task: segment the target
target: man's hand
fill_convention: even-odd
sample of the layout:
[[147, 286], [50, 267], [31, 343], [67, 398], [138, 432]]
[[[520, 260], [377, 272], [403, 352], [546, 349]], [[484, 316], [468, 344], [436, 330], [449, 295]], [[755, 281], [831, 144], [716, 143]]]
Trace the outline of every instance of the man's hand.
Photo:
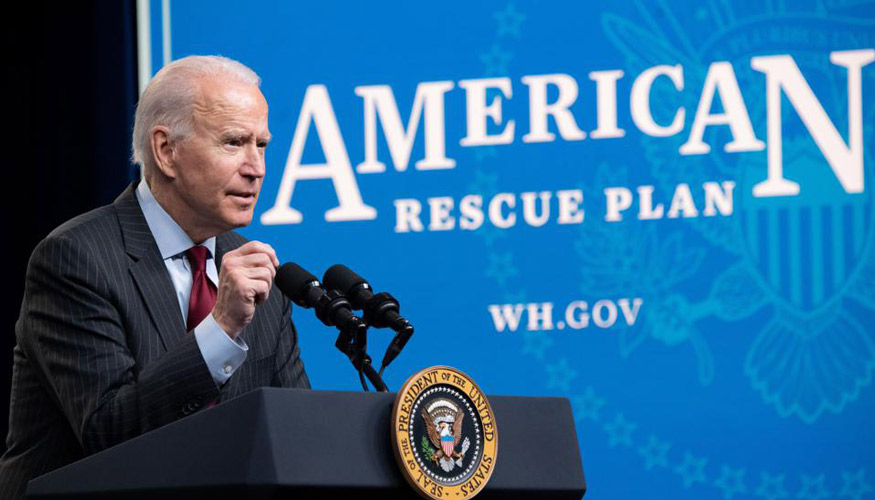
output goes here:
[[217, 301], [212, 313], [217, 323], [232, 339], [236, 339], [242, 330], [254, 317], [255, 307], [265, 301], [268, 297], [279, 262], [272, 247], [266, 243], [252, 241], [236, 249], [225, 254], [222, 259], [217, 290]]

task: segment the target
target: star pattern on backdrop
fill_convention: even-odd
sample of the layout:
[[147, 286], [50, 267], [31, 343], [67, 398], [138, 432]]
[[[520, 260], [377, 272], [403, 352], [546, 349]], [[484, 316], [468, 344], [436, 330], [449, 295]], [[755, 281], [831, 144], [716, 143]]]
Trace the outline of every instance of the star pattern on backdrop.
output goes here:
[[513, 3], [509, 3], [503, 10], [495, 12], [493, 15], [498, 24], [497, 35], [500, 37], [506, 34], [511, 35], [517, 39], [520, 35], [520, 28], [522, 24], [526, 19], [526, 15], [518, 11]]
[[484, 243], [490, 248], [496, 240], [507, 237], [507, 231], [496, 227], [490, 223], [484, 222], [484, 224], [474, 231], [475, 235], [483, 239]]
[[796, 497], [802, 500], [823, 500], [830, 497], [831, 493], [825, 488], [825, 474], [811, 477], [806, 475], [801, 475], [800, 479], [802, 483], [802, 486]]
[[626, 419], [622, 413], [617, 413], [613, 421], [604, 425], [604, 429], [609, 435], [609, 446], [613, 448], [618, 445], [622, 445], [628, 447], [632, 447], [632, 434], [637, 427], [637, 424], [631, 422]]
[[490, 277], [496, 280], [500, 286], [504, 286], [508, 279], [518, 274], [518, 270], [513, 263], [513, 254], [510, 252], [504, 252], [500, 253], [491, 253], [489, 256], [489, 264], [485, 272], [486, 276]]
[[744, 468], [734, 469], [724, 464], [721, 468], [721, 476], [713, 484], [722, 491], [724, 500], [731, 500], [736, 495], [746, 493], [747, 489], [744, 482], [744, 478], [746, 470]]
[[668, 463], [667, 454], [670, 447], [670, 443], [666, 441], [660, 441], [655, 435], [649, 435], [647, 445], [638, 448], [638, 453], [644, 458], [646, 470], [650, 470], [656, 466], [663, 467], [668, 467]]
[[512, 303], [516, 304], [523, 303], [527, 302], [527, 294], [525, 289], [518, 289], [518, 290], [511, 292], [507, 290], [503, 290], [502, 299], [507, 303]]
[[777, 474], [773, 475], [766, 473], [762, 473], [760, 485], [757, 488], [753, 494], [766, 500], [777, 500], [790, 497], [784, 485], [785, 476], [782, 474]]
[[582, 395], [577, 395], [572, 398], [572, 405], [576, 420], [590, 419], [594, 421], [599, 421], [599, 412], [606, 402], [604, 398], [599, 397], [591, 386], [588, 386]]
[[473, 174], [473, 180], [466, 186], [469, 192], [481, 195], [484, 199], [490, 197], [498, 192], [498, 174], [487, 172], [478, 167]]
[[688, 451], [684, 453], [683, 462], [674, 468], [674, 472], [680, 475], [685, 488], [689, 488], [696, 483], [706, 483], [706, 477], [704, 473], [704, 469], [707, 463], [707, 458], [697, 458]]
[[520, 351], [524, 354], [531, 355], [537, 359], [543, 361], [546, 357], [546, 352], [555, 342], [542, 332], [534, 331], [523, 331], [523, 345]]
[[513, 56], [510, 52], [504, 50], [496, 43], [492, 45], [492, 46], [489, 52], [484, 53], [479, 56], [485, 67], [485, 72], [486, 76], [502, 76], [508, 74], [508, 65]]
[[485, 159], [495, 157], [497, 156], [497, 152], [495, 146], [483, 146], [475, 149], [475, 158], [477, 162], [481, 162]]
[[562, 358], [556, 363], [546, 365], [545, 369], [547, 373], [547, 388], [555, 388], [566, 392], [570, 390], [570, 382], [577, 377], [577, 372], [570, 367], [566, 359]]
[[859, 469], [856, 473], [842, 472], [843, 484], [841, 491], [839, 493], [839, 497], [847, 497], [853, 500], [862, 500], [863, 496], [873, 491], [872, 485], [865, 481], [865, 469]]

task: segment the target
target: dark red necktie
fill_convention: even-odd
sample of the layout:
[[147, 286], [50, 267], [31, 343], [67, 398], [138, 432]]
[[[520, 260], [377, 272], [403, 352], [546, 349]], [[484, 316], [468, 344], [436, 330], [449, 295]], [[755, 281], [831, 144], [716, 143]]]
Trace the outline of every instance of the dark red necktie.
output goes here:
[[186, 329], [191, 332], [212, 310], [216, 302], [216, 287], [209, 280], [206, 273], [206, 261], [209, 249], [201, 245], [195, 245], [185, 252], [190, 265], [193, 279], [190, 297]]

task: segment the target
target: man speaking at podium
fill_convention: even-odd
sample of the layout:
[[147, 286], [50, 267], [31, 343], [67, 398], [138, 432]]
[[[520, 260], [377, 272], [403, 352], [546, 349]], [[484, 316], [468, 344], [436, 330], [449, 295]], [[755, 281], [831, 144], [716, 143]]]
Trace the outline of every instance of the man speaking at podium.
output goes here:
[[156, 74], [142, 95], [136, 113], [133, 141], [134, 160], [142, 166], [143, 179], [123, 192], [112, 205], [102, 207], [64, 223], [37, 246], [30, 259], [16, 337], [7, 453], [0, 460], [0, 498], [22, 498], [27, 480], [260, 386], [309, 388], [309, 382], [300, 359], [295, 328], [290, 319], [291, 302], [272, 286], [278, 259], [269, 244], [247, 241], [230, 230], [249, 225], [265, 171], [264, 152], [269, 140], [267, 104], [259, 89], [259, 77], [240, 63], [222, 57], [192, 56], [173, 62]]

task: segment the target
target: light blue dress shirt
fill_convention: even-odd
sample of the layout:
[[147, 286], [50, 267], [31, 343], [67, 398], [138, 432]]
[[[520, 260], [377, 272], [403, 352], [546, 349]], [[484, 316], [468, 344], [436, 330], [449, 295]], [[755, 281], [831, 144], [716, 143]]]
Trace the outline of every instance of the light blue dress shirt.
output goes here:
[[[191, 269], [184, 252], [196, 245], [187, 234], [161, 206], [154, 197], [145, 179], [142, 179], [137, 188], [136, 195], [150, 230], [155, 240], [168, 271], [176, 293], [184, 323], [186, 322], [193, 279]], [[242, 339], [232, 340], [217, 323], [211, 313], [194, 328], [194, 333], [198, 346], [214, 380], [219, 384], [224, 384], [243, 363], [247, 357], [248, 347]], [[209, 249], [206, 264], [206, 272], [208, 279], [218, 287], [218, 272], [214, 258], [216, 238], [212, 237], [201, 244]]]

